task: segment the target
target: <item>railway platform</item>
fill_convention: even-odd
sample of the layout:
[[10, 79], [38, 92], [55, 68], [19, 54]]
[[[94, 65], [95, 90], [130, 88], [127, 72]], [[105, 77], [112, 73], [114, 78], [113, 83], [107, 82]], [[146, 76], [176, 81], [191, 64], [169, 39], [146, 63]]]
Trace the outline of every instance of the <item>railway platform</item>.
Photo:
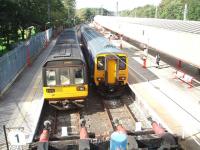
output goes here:
[[25, 135], [25, 139], [27, 143], [32, 142], [33, 137], [36, 129], [43, 104], [42, 83], [42, 69], [41, 69], [44, 61], [47, 57], [54, 45], [56, 40], [52, 40], [52, 41], [46, 49], [42, 50], [40, 54], [31, 65], [30, 67], [26, 67], [6, 93], [1, 97], [0, 104], [0, 127], [1, 125], [0, 134], [0, 149], [6, 149], [4, 133], [2, 126], [5, 125], [7, 129], [8, 128], [15, 128], [22, 127], [24, 128], [23, 132]]
[[146, 64], [146, 68], [143, 67], [144, 63], [140, 56], [143, 55], [143, 51], [140, 50], [125, 42], [123, 42], [124, 50], [128, 53], [129, 59], [129, 86], [135, 94], [136, 98], [136, 102], [142, 111], [144, 111], [147, 118], [151, 117], [154, 120], [158, 122], [165, 128], [170, 132], [179, 136], [184, 140], [180, 141], [185, 149], [200, 149], [200, 92], [200, 86], [198, 83], [191, 87], [190, 85], [176, 78], [175, 79], [175, 75], [176, 69], [161, 60], [160, 63], [160, 67], [156, 68], [155, 58], [149, 54], [147, 57]]

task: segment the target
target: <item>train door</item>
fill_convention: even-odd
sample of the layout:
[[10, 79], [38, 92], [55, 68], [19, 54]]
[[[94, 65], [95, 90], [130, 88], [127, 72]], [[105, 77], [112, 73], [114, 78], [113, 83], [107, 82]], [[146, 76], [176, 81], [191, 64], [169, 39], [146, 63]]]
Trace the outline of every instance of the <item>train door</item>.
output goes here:
[[117, 59], [113, 56], [108, 56], [110, 57], [106, 57], [106, 75], [107, 79], [106, 77], [107, 81], [107, 84], [114, 84], [116, 83], [117, 75], [117, 67], [118, 69], [117, 64]]

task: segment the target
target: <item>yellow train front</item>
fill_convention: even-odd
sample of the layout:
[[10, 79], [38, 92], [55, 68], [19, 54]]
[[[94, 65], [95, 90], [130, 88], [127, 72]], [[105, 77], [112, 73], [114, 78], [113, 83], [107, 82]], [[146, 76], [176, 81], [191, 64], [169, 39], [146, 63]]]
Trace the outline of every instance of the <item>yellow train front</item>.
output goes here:
[[78, 107], [84, 107], [83, 103], [88, 95], [87, 73], [85, 60], [83, 56], [77, 40], [76, 33], [75, 29], [67, 29], [62, 33], [58, 39], [47, 60], [43, 66], [43, 92], [45, 101], [47, 101], [58, 109]]
[[121, 50], [110, 44], [108, 40], [100, 34], [95, 31], [84, 24], [81, 28], [82, 38], [84, 45], [87, 49], [88, 51], [89, 69], [90, 67], [91, 76], [101, 94], [105, 96], [112, 97], [119, 96], [123, 94], [123, 90], [127, 84], [128, 78], [128, 61], [126, 53], [125, 53]]

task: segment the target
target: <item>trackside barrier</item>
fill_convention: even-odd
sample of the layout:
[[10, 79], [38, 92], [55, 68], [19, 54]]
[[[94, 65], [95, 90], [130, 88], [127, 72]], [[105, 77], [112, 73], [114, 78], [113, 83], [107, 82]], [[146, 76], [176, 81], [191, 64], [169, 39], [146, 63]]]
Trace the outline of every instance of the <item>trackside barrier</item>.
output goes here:
[[0, 96], [4, 93], [15, 80], [17, 77], [23, 70], [26, 66], [26, 65], [30, 65], [32, 59], [33, 60], [37, 56], [46, 45], [46, 41], [48, 42], [50, 39], [52, 35], [52, 29], [49, 29], [45, 32], [41, 32], [31, 37], [28, 41], [22, 42], [16, 47], [12, 50], [7, 53], [1, 57], [0, 58]]
[[175, 72], [175, 79], [181, 79], [181, 81], [184, 77], [185, 73], [181, 71], [177, 70]]
[[189, 85], [191, 86], [189, 88], [193, 87], [192, 83], [193, 79], [193, 77], [187, 74], [186, 74], [183, 72], [179, 70], [176, 70], [175, 75], [175, 79], [178, 79], [188, 84]]

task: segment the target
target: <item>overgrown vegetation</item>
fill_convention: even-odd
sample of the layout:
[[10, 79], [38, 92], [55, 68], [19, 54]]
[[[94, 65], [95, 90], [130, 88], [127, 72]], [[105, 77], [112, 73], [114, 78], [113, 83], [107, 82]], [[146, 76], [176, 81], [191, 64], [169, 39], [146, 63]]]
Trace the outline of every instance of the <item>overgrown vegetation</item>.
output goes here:
[[[185, 17], [183, 17], [185, 5], [186, 3], [188, 8], [187, 15], [187, 20], [191, 20], [200, 21], [200, 1], [198, 0], [162, 0], [162, 1], [158, 7], [157, 8], [157, 18], [168, 19], [181, 19], [181, 20]], [[156, 6], [151, 5], [147, 5], [143, 7], [139, 7], [132, 10], [121, 11], [120, 14], [122, 16], [141, 17], [154, 18], [156, 15]]]
[[60, 25], [71, 26], [74, 22], [73, 23], [73, 18], [75, 18], [75, 0], [0, 0], [0, 54], [5, 51], [8, 50], [12, 49], [14, 44], [20, 41], [30, 37], [32, 32], [40, 32], [51, 26], [55, 27]]
[[[15, 44], [28, 38], [35, 33], [43, 31], [49, 27], [56, 27], [62, 25], [69, 27], [83, 22], [90, 21], [94, 18], [95, 15], [112, 15], [113, 13], [106, 10], [102, 8], [88, 8], [80, 9], [76, 11], [76, 0], [0, 0], [0, 55], [5, 52], [15, 47]], [[200, 20], [200, 0], [163, 0], [157, 8], [157, 18], [174, 19], [183, 19], [183, 14], [185, 5], [186, 3], [188, 7], [187, 20]], [[156, 7], [152, 5], [147, 5], [143, 7], [139, 7], [132, 10], [121, 11], [120, 14], [121, 16], [142, 17], [147, 17], [151, 18], [155, 17], [156, 11]]]

